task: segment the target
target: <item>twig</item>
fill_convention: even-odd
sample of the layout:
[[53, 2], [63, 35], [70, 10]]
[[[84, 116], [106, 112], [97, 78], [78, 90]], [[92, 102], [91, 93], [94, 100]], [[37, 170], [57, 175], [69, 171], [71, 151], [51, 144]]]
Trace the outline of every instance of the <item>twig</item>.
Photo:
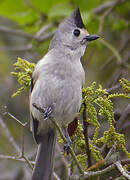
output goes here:
[[[21, 36], [30, 40], [35, 40], [39, 43], [41, 43], [47, 40], [53, 36], [55, 31], [51, 32], [49, 32], [45, 34], [46, 31], [50, 29], [53, 25], [53, 23], [51, 23], [49, 24], [44, 26], [35, 34], [31, 34], [23, 32], [20, 30], [10, 29], [6, 27], [2, 27], [2, 25], [0, 28], [0, 32], [2, 32], [18, 36]], [[28, 44], [24, 46], [12, 47], [0, 47], [0, 50], [5, 51], [27, 51], [32, 49], [33, 48], [33, 44], [31, 43]]]
[[44, 33], [52, 27], [53, 27], [53, 23], [49, 23], [51, 24], [44, 25], [36, 34], [35, 36], [38, 40], [40, 38], [43, 33]]
[[125, 165], [130, 164], [130, 159], [123, 159], [122, 161], [121, 159], [121, 164], [123, 165], [127, 164]]
[[107, 154], [105, 158], [105, 162], [107, 162], [113, 153], [115, 152], [116, 148], [117, 142], [115, 142], [112, 147]]
[[105, 168], [101, 170], [94, 172], [88, 171], [90, 172], [84, 172], [85, 177], [84, 175], [85, 179], [92, 177], [90, 178], [98, 176], [105, 174], [110, 171], [116, 168], [118, 166], [116, 165], [120, 163], [117, 163], [118, 161], [116, 163], [112, 164]]
[[120, 0], [117, 0], [113, 1], [113, 2], [110, 7], [111, 8], [108, 8], [105, 12], [100, 18], [100, 22], [99, 27], [98, 34], [101, 34], [102, 32], [104, 20], [105, 20], [106, 16], [108, 16], [111, 12], [120, 2]]
[[109, 88], [105, 90], [109, 93], [112, 93], [113, 91], [118, 90], [121, 86], [121, 84], [119, 83], [114, 86], [110, 88]]
[[33, 166], [32, 165], [28, 159], [25, 155], [24, 150], [24, 127], [22, 127], [22, 149], [21, 158], [23, 158], [31, 169], [33, 170]]
[[13, 119], [17, 122], [23, 127], [25, 127], [27, 124], [27, 122], [23, 123], [10, 113], [9, 114], [7, 106], [4, 106], [5, 111], [4, 114], [5, 116], [7, 114]]
[[106, 173], [114, 169], [115, 168], [115, 164], [113, 164], [111, 165], [106, 168], [95, 172], [91, 172], [91, 171], [83, 173], [86, 175], [83, 177], [87, 178], [94, 177], [105, 174]]
[[[52, 22], [51, 24], [46, 25], [41, 28], [36, 34], [37, 35], [33, 34], [26, 33], [20, 30], [11, 29], [6, 27], [0, 26], [0, 32], [2, 32], [18, 36], [20, 36], [24, 37], [28, 39], [34, 39], [38, 41], [41, 41], [41, 37], [43, 36], [40, 36], [53, 26]], [[49, 35], [48, 38], [50, 37]]]
[[8, 112], [6, 113], [13, 119], [18, 122], [21, 126], [25, 127], [27, 124], [27, 122], [23, 123], [10, 113]]
[[6, 46], [4, 47], [0, 47], [0, 50], [3, 51], [15, 51], [13, 52], [18, 51], [28, 51], [32, 49], [33, 48], [32, 44], [26, 44], [28, 45], [20, 46], [16, 46], [10, 47]]
[[20, 153], [21, 152], [19, 147], [12, 136], [11, 135], [11, 134], [8, 128], [1, 117], [0, 118], [0, 124], [5, 130], [7, 136], [9, 140], [14, 147], [18, 153], [19, 155]]
[[[4, 47], [0, 47], [0, 50], [3, 51], [8, 51], [6, 50], [11, 51], [28, 51], [32, 49], [33, 47], [32, 43], [29, 43], [29, 44], [22, 46], [6, 47], [8, 46]], [[38, 42], [39, 43], [41, 43], [49, 39], [54, 35], [55, 31], [48, 33], [36, 39]]]
[[61, 180], [55, 172], [53, 172], [54, 179], [57, 180]]
[[118, 160], [115, 164], [117, 168], [123, 176], [127, 178], [129, 180], [130, 180], [130, 175], [128, 174], [127, 173], [124, 169], [119, 161]]
[[33, 170], [33, 167], [31, 161], [29, 161], [27, 157], [24, 156], [22, 157], [31, 169]]
[[89, 123], [87, 122], [86, 111], [86, 104], [84, 103], [83, 119], [83, 126], [84, 132], [83, 132], [85, 139], [86, 148], [84, 149], [86, 149], [87, 161], [88, 168], [92, 165], [91, 160], [91, 152], [89, 146], [88, 130]]
[[[61, 137], [65, 143], [68, 143], [68, 141], [64, 135], [61, 129], [58, 124], [54, 118], [50, 116], [49, 119], [50, 117], [50, 119], [57, 129]], [[74, 152], [72, 148], [70, 147], [69, 151], [71, 155], [75, 161], [76, 164], [78, 168], [80, 173], [81, 173], [83, 176], [84, 172], [81, 167], [78, 161]], [[34, 103], [33, 106], [37, 109], [42, 113], [44, 113], [44, 109], [41, 108], [37, 106], [38, 105]]]
[[[25, 164], [26, 160], [22, 157], [23, 158], [19, 157], [11, 156], [4, 155], [0, 155], [1, 160], [2, 159], [15, 160], [20, 162], [24, 162]], [[34, 161], [30, 161], [30, 163], [34, 165], [36, 163]]]
[[[27, 159], [23, 157], [17, 157], [13, 156], [1, 155], [0, 153], [0, 159], [5, 159], [18, 161], [23, 163], [27, 163]], [[54, 171], [54, 177], [57, 178], [56, 180], [62, 180], [60, 178], [58, 179], [58, 177], [56, 173]], [[35, 165], [35, 161], [29, 161], [29, 163], [32, 163], [30, 164]]]
[[39, 40], [39, 42], [44, 42], [44, 41], [49, 39], [50, 38], [54, 35], [55, 31], [51, 32], [47, 34], [45, 34], [45, 35], [40, 37]]
[[12, 29], [2, 26], [0, 26], [0, 32], [1, 32], [14, 35], [19, 36], [20, 36], [30, 39], [34, 39], [35, 37], [35, 35], [23, 32], [24, 31]]
[[[97, 15], [103, 12], [107, 9], [111, 7], [111, 5], [112, 7], [115, 2], [113, 1], [109, 1], [111, 2], [107, 2], [102, 4], [98, 7], [94, 9], [93, 8], [93, 13]], [[125, 2], [127, 0], [120, 0], [122, 1], [118, 2], [118, 6], [119, 5]]]
[[[0, 118], [1, 122], [0, 120], [2, 127], [4, 127], [6, 130], [6, 132], [10, 141], [18, 152], [19, 152], [20, 156], [19, 158], [23, 158], [27, 163], [32, 170], [33, 168], [33, 167], [29, 160], [28, 160], [26, 156], [25, 158], [24, 151], [24, 128], [27, 124], [28, 123], [23, 123], [20, 121], [10, 113], [8, 112], [6, 112], [9, 116], [17, 122], [22, 126], [22, 152], [19, 147], [16, 143], [13, 138], [10, 134], [9, 130], [8, 129], [4, 123], [4, 121], [3, 123], [1, 119]], [[6, 109], [8, 108], [6, 107], [5, 107]]]
[[111, 1], [109, 2], [107, 2], [102, 4], [98, 7], [94, 9], [93, 8], [93, 13], [97, 15], [101, 13], [105, 10], [109, 8], [113, 5], [113, 2]]

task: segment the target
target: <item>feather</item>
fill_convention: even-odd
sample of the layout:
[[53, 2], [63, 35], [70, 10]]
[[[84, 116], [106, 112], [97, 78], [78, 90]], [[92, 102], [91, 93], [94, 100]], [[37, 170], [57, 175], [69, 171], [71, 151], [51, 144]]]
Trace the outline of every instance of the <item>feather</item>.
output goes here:
[[82, 20], [79, 8], [77, 8], [72, 15], [71, 18], [74, 19], [75, 25], [79, 28], [84, 28], [85, 30], [85, 26]]

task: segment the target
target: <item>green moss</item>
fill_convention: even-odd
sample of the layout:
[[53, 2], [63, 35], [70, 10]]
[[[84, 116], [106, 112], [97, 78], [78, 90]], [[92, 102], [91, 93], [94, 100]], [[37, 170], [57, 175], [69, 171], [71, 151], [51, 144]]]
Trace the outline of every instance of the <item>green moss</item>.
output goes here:
[[90, 148], [92, 156], [97, 162], [100, 160], [104, 159], [103, 158], [99, 150], [97, 150], [97, 148], [92, 144], [90, 144]]
[[34, 69], [35, 65], [34, 63], [31, 63], [26, 60], [19, 58], [18, 58], [16, 63], [14, 65], [16, 71], [19, 71], [17, 72], [11, 72], [11, 74], [17, 78], [17, 80], [21, 87], [12, 95], [13, 98], [21, 94], [24, 90], [28, 90], [30, 89], [31, 81], [32, 74]]
[[130, 81], [124, 78], [121, 78], [123, 79], [119, 80], [121, 84], [123, 89], [128, 93], [130, 93]]

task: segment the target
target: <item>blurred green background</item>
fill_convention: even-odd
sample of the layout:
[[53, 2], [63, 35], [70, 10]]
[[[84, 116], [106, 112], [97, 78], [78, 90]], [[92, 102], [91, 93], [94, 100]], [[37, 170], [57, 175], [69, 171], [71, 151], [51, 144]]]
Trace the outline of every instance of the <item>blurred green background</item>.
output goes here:
[[[21, 121], [24, 122], [28, 122], [28, 126], [25, 129], [25, 152], [27, 156], [33, 159], [34, 153], [35, 155], [36, 146], [32, 138], [32, 135], [29, 129], [29, 92], [26, 92], [13, 99], [11, 97], [18, 87], [16, 79], [9, 73], [14, 70], [13, 65], [16, 61], [17, 57], [25, 58], [28, 61], [36, 63], [40, 58], [44, 56], [48, 49], [51, 38], [59, 23], [66, 17], [70, 15], [78, 7], [80, 7], [83, 20], [87, 29], [90, 34], [97, 34], [101, 36], [100, 39], [90, 44], [87, 49], [82, 61], [86, 74], [86, 81], [85, 86], [90, 85], [94, 80], [98, 84], [102, 84], [104, 88], [111, 88], [118, 84], [118, 80], [123, 77], [129, 79], [130, 55], [130, 1], [128, 0], [75, 0], [20, 0], [0, 0], [0, 116], [3, 120], [9, 129], [11, 134], [20, 147], [21, 145], [21, 129], [20, 125], [6, 114], [4, 114], [5, 110], [4, 106], [7, 106], [9, 112]], [[0, 159], [0, 180], [7, 180], [14, 179], [22, 180], [29, 179], [31, 171], [26, 164], [18, 162], [12, 160]], [[0, 126], [0, 154], [16, 156], [16, 151], [10, 142], [4, 129]], [[119, 99], [114, 102], [115, 111], [123, 112], [128, 103], [128, 100], [123, 100]], [[41, 30], [44, 26], [49, 27], [46, 32], [40, 34]], [[129, 127], [127, 123], [124, 131], [127, 133]], [[60, 167], [60, 165], [57, 161], [56, 168]], [[57, 173], [62, 174], [62, 170]]]

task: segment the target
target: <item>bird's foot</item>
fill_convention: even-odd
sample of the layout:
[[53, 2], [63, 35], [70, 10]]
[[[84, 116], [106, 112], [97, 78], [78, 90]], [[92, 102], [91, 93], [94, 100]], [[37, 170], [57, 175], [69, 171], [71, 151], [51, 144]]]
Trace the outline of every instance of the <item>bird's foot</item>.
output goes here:
[[65, 145], [64, 143], [64, 150], [68, 155], [69, 153], [69, 151], [72, 146], [72, 142], [67, 129], [66, 127], [63, 127], [63, 132], [65, 136], [68, 141]]
[[53, 110], [54, 112], [55, 103], [54, 103], [51, 105], [45, 108], [42, 108], [36, 105], [38, 104], [34, 103], [33, 102], [33, 106], [42, 113], [45, 115], [43, 117], [45, 121], [46, 120], [50, 117], [51, 117]]
[[50, 106], [46, 108], [44, 114], [44, 120], [47, 120], [51, 115], [53, 111], [53, 108]]
[[64, 152], [68, 154], [67, 155], [69, 154], [70, 150], [70, 149], [72, 146], [72, 142], [72, 141], [65, 144], [64, 145]]

